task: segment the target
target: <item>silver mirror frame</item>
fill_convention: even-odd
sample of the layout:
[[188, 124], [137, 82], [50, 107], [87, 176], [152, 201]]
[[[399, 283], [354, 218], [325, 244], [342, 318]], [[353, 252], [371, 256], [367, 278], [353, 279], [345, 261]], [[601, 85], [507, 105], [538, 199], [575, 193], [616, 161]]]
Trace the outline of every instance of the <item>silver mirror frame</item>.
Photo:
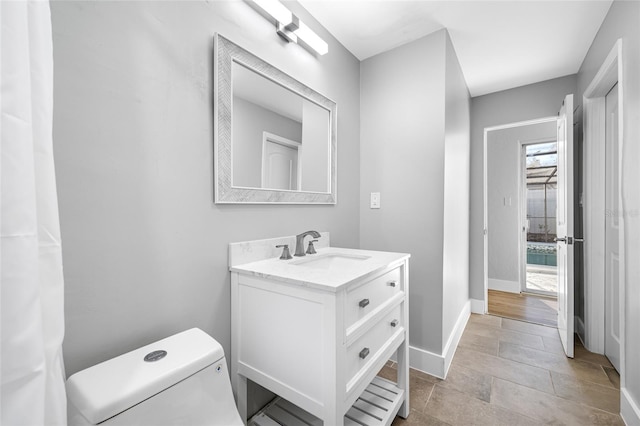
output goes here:
[[[219, 34], [215, 34], [214, 39], [214, 179], [215, 204], [336, 204], [337, 170], [337, 107], [336, 103], [288, 75], [234, 43]], [[236, 62], [329, 111], [330, 139], [330, 191], [325, 193], [237, 187], [232, 186], [232, 113], [233, 109], [232, 70], [232, 62]]]

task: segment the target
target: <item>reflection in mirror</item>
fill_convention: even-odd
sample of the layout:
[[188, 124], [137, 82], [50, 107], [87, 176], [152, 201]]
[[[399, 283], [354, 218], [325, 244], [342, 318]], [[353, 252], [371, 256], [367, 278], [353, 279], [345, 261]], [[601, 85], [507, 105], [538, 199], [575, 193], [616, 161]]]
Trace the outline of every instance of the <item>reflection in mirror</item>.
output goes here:
[[299, 204], [336, 204], [336, 147], [336, 104], [332, 101], [218, 34], [215, 38], [215, 93], [214, 102], [215, 118], [214, 157], [215, 203], [276, 203]]
[[329, 111], [234, 61], [232, 65], [233, 87], [233, 131], [232, 144], [233, 172], [232, 187], [258, 188], [329, 193], [330, 147]]

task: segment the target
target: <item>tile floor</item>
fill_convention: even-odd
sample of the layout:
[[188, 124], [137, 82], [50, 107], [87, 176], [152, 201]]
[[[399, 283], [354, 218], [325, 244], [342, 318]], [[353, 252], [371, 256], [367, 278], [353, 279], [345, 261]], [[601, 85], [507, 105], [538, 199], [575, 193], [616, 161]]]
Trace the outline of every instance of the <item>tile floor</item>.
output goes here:
[[[577, 340], [574, 360], [566, 359], [556, 329], [549, 327], [488, 315], [471, 314], [445, 381], [411, 369], [411, 413], [408, 419], [397, 418], [392, 425], [509, 425], [623, 425], [619, 413], [619, 377], [605, 356], [588, 352]], [[382, 369], [378, 375], [396, 381], [395, 365], [391, 363]]]

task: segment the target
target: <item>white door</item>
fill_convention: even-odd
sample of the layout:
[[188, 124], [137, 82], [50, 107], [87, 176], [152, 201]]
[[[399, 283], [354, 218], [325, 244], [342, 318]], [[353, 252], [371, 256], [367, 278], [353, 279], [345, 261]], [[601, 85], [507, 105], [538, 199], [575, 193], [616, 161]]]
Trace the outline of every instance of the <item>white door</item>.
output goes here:
[[266, 140], [264, 144], [263, 158], [262, 187], [272, 189], [297, 190], [298, 157], [299, 153], [297, 147], [276, 142], [272, 140]]
[[620, 263], [619, 243], [620, 223], [620, 199], [619, 174], [618, 117], [618, 88], [617, 83], [607, 95], [605, 100], [606, 110], [606, 125], [605, 152], [606, 162], [605, 171], [606, 175], [605, 182], [605, 270], [605, 354], [616, 369], [620, 372], [620, 281], [619, 277]]
[[574, 354], [574, 259], [573, 232], [573, 94], [566, 96], [559, 113], [557, 128], [557, 141], [558, 163], [557, 178], [557, 264], [558, 286], [558, 330], [566, 355], [573, 358]]

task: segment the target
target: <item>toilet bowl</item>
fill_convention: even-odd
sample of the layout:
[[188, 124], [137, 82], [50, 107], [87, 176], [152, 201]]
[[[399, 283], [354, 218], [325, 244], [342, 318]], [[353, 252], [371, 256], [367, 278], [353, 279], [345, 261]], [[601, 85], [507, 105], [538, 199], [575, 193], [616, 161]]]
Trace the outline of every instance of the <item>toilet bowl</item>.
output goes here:
[[68, 402], [68, 425], [75, 425], [203, 425], [238, 426], [243, 425], [234, 402], [224, 352], [220, 344], [200, 329], [193, 328], [109, 360], [72, 375], [66, 382]]

